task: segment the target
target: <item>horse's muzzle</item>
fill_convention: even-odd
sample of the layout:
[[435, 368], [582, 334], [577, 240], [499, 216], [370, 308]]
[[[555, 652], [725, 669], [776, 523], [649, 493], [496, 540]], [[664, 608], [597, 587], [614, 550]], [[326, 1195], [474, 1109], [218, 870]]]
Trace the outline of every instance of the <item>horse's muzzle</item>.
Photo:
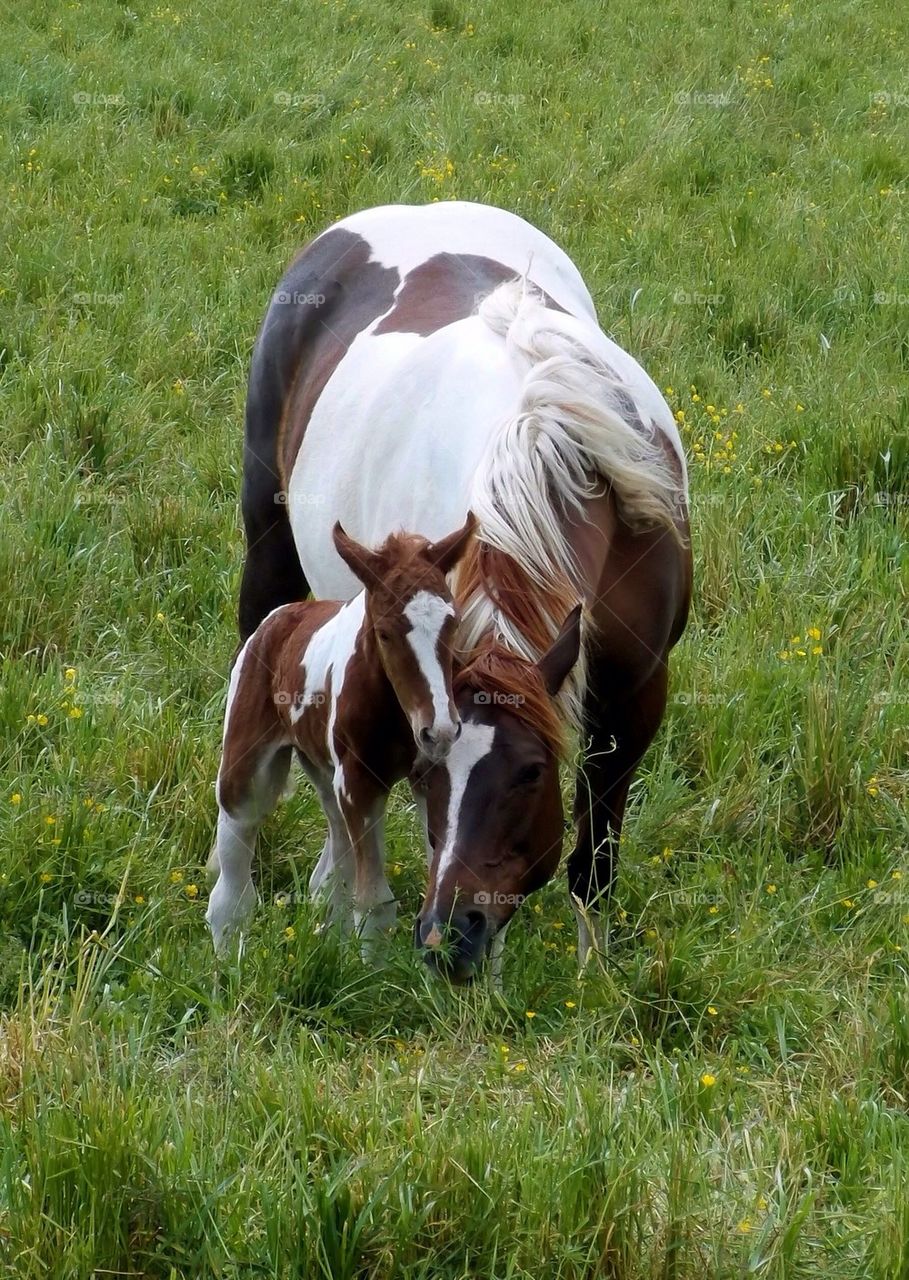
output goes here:
[[415, 943], [422, 951], [424, 960], [432, 970], [456, 985], [463, 985], [472, 981], [486, 956], [493, 932], [492, 926], [482, 911], [472, 909], [445, 919], [435, 915], [418, 918], [415, 927]]

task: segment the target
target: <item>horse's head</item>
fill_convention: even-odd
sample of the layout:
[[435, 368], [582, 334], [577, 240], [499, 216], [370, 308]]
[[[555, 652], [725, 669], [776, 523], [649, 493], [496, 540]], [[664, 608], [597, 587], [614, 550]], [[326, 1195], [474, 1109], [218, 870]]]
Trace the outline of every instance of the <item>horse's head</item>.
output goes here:
[[415, 940], [431, 966], [457, 983], [470, 982], [499, 931], [504, 928], [525, 897], [551, 879], [559, 863], [564, 829], [559, 777], [562, 724], [554, 699], [579, 656], [581, 606], [571, 612], [551, 648], [535, 665], [495, 647], [466, 667], [455, 684], [463, 731], [444, 762], [424, 768], [415, 779], [426, 800], [432, 858], [426, 895], [415, 928]]
[[367, 626], [375, 638], [380, 661], [400, 705], [410, 723], [419, 752], [430, 761], [442, 760], [461, 733], [461, 722], [452, 693], [452, 645], [459, 614], [445, 576], [456, 565], [467, 545], [476, 523], [471, 512], [462, 527], [436, 543], [408, 533], [391, 534], [379, 549], [370, 550], [349, 537], [338, 522], [333, 531], [335, 548], [366, 589], [365, 612]]

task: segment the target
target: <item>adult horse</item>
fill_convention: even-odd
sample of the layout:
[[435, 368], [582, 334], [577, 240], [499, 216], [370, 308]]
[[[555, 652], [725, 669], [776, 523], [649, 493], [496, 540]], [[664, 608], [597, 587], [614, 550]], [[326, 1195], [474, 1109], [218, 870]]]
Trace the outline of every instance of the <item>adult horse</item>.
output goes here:
[[272, 299], [254, 350], [247, 403], [243, 506], [248, 548], [240, 601], [240, 629], [244, 640], [271, 608], [312, 591], [317, 597], [350, 598], [359, 585], [334, 548], [331, 529], [337, 519], [358, 540], [374, 546], [401, 527], [436, 540], [475, 511], [479, 527], [458, 572], [461, 736], [446, 760], [423, 775], [431, 868], [415, 937], [431, 962], [457, 981], [468, 980], [485, 954], [497, 955], [514, 909], [558, 868], [564, 830], [557, 768], [568, 730], [578, 729], [584, 755], [575, 794], [576, 843], [568, 861], [569, 887], [578, 917], [581, 962], [595, 941], [593, 923], [612, 886], [618, 841], [631, 777], [661, 721], [666, 702], [668, 653], [685, 626], [691, 590], [684, 457], [672, 413], [644, 369], [600, 330], [590, 295], [571, 259], [541, 232], [509, 212], [473, 203], [373, 208], [342, 220], [316, 238], [293, 262]]

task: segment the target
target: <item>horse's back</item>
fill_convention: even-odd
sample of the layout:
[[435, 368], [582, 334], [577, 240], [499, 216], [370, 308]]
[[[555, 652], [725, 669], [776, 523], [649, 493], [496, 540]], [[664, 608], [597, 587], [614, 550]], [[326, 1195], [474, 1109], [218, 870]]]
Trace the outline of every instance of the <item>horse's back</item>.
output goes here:
[[253, 447], [267, 488], [266, 468], [281, 475], [296, 552], [316, 596], [350, 597], [359, 586], [333, 549], [330, 529], [337, 518], [359, 540], [374, 545], [402, 526], [436, 539], [461, 523], [469, 505], [472, 482], [493, 434], [518, 404], [523, 373], [510, 357], [505, 341], [476, 315], [478, 305], [504, 281], [525, 275], [544, 293], [550, 305], [587, 334], [605, 363], [630, 387], [644, 414], [678, 445], [674, 421], [657, 388], [633, 359], [600, 331], [589, 292], [570, 258], [543, 233], [509, 211], [465, 202], [442, 202], [426, 206], [387, 205], [350, 215], [315, 239], [296, 259], [276, 291], [257, 344], [251, 387], [270, 377], [282, 385], [280, 413], [261, 419]]

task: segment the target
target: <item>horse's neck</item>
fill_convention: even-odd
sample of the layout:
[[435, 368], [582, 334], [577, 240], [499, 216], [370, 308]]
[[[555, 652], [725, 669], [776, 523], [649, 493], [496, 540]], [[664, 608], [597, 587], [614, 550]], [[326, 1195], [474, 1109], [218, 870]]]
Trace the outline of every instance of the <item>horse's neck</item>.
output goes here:
[[457, 598], [462, 617], [456, 642], [463, 657], [497, 642], [528, 661], [537, 661], [552, 643], [564, 618], [577, 601], [576, 591], [569, 582], [543, 586], [509, 554], [487, 544], [476, 543], [462, 564], [457, 580]]
[[[481, 548], [477, 542], [460, 567], [457, 585], [457, 601], [461, 611], [461, 621], [456, 640], [460, 664], [467, 667], [490, 651], [497, 649], [535, 663], [549, 649], [567, 616], [580, 598], [590, 600], [593, 589], [592, 567], [578, 557], [578, 581], [573, 583], [566, 578], [555, 580], [544, 586], [511, 555], [487, 544]], [[561, 716], [572, 730], [579, 730], [582, 718], [582, 701], [587, 678], [584, 649], [557, 698]], [[579, 551], [570, 540], [573, 555]]]

